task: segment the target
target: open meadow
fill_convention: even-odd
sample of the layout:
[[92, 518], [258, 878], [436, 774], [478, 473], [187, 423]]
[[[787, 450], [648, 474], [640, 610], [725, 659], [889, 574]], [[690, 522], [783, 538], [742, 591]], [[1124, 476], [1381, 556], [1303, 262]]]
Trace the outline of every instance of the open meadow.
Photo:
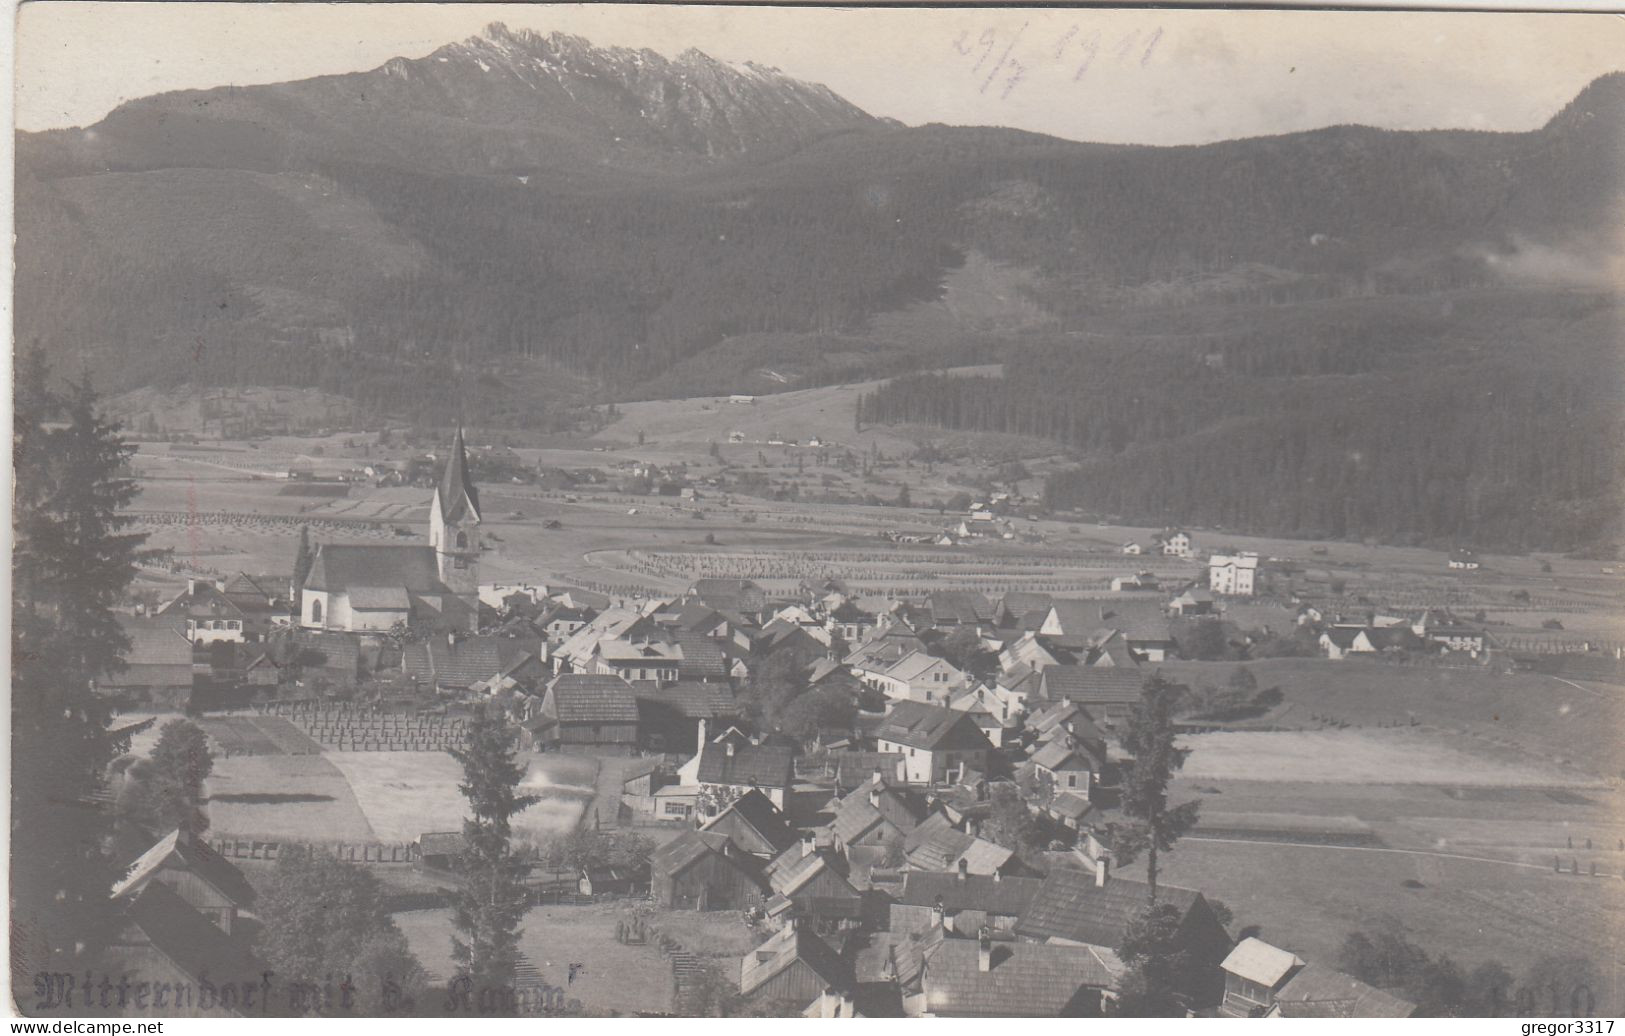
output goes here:
[[1191, 779], [1247, 779], [1295, 783], [1394, 783], [1505, 787], [1601, 786], [1603, 782], [1568, 768], [1531, 758], [1514, 761], [1458, 749], [1429, 733], [1403, 729], [1382, 729], [1299, 731], [1223, 731], [1186, 736], [1180, 743], [1191, 751], [1181, 775]]
[[[1360, 659], [1281, 658], [1244, 663], [1261, 688], [1280, 687], [1286, 703], [1270, 720], [1274, 726], [1311, 730], [1341, 724], [1391, 735], [1403, 730], [1432, 735], [1437, 742], [1521, 766], [1531, 759], [1605, 779], [1625, 776], [1625, 756], [1618, 732], [1625, 727], [1625, 688], [1567, 680], [1532, 672], [1506, 672], [1494, 667], [1405, 666]], [[1159, 666], [1166, 677], [1191, 686], [1222, 686], [1238, 664], [1171, 661]], [[1413, 765], [1428, 766], [1426, 758], [1416, 758]]]
[[[697, 914], [655, 912], [623, 902], [612, 901], [590, 905], [533, 907], [525, 916], [518, 947], [545, 982], [590, 1009], [628, 1014], [640, 1012], [662, 1013], [671, 1011], [674, 988], [672, 968], [652, 938], [646, 945], [625, 945], [614, 940], [616, 922], [640, 915], [652, 927], [677, 938], [688, 950], [703, 956], [723, 956], [722, 970], [737, 972], [738, 957], [753, 945], [737, 913]], [[429, 974], [443, 979], [454, 971], [450, 953], [450, 915], [447, 909], [402, 912], [393, 917]]]
[[[272, 840], [404, 843], [416, 841], [423, 833], [460, 830], [468, 805], [459, 789], [463, 768], [448, 752], [332, 752], [284, 755], [269, 743], [259, 748], [264, 754], [217, 755], [206, 788], [211, 831], [217, 835], [254, 836]], [[528, 770], [519, 790], [541, 799], [513, 820], [515, 838], [541, 842], [576, 828], [595, 793], [597, 762], [589, 757], [521, 756]], [[217, 717], [202, 721], [216, 742], [245, 740], [238, 730], [261, 717]]]
[[[1625, 791], [1567, 762], [1431, 726], [1371, 727], [1207, 733], [1182, 738], [1191, 755], [1171, 790], [1172, 801], [1200, 801], [1199, 824], [1164, 859], [1164, 881], [1198, 889], [1232, 908], [1237, 930], [1257, 926], [1262, 937], [1316, 960], [1334, 962], [1342, 939], [1352, 931], [1392, 930], [1467, 967], [1496, 958], [1518, 973], [1543, 957], [1572, 953], [1588, 956], [1606, 973], [1619, 961], [1625, 922]], [[1610, 1003], [1625, 1007], [1617, 988]]]

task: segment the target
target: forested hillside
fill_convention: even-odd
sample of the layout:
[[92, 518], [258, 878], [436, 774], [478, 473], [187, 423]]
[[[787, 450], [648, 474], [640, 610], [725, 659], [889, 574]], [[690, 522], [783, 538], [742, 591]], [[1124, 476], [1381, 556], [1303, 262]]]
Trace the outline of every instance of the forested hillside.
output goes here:
[[1625, 412], [1619, 353], [1621, 309], [1605, 292], [1464, 292], [1427, 299], [1374, 299], [1211, 314], [1212, 325], [1241, 320], [1252, 330], [1179, 335], [1116, 333], [1032, 341], [1007, 353], [1003, 378], [918, 375], [893, 380], [859, 402], [862, 419], [1036, 435], [1056, 439], [1082, 452], [1083, 464], [1048, 481], [1049, 503], [1143, 523], [1171, 523], [1317, 538], [1371, 537], [1387, 541], [1514, 549], [1587, 547], [1618, 535]]
[[[369, 412], [444, 421], [476, 412], [495, 424], [565, 427], [582, 402], [789, 388], [1009, 359], [1008, 382], [936, 391], [930, 379], [901, 382], [873, 399], [871, 416], [1045, 434], [1089, 452], [1088, 467], [1053, 493], [1126, 513], [1341, 534], [1497, 537], [1480, 520], [1509, 485], [1540, 492], [1551, 540], [1568, 542], [1597, 528], [1606, 420], [1619, 357], [1599, 344], [1613, 317], [1583, 293], [1613, 289], [1624, 274], [1625, 74], [1603, 76], [1534, 133], [1394, 132], [1352, 127], [1177, 148], [1089, 145], [1000, 128], [895, 125], [872, 117], [822, 87], [692, 52], [673, 58], [494, 28], [476, 38], [370, 71], [269, 86], [182, 92], [129, 102], [92, 128], [17, 135], [16, 337], [54, 353], [59, 370], [90, 368], [107, 387], [290, 384], [352, 396]], [[1399, 449], [1364, 449], [1365, 415], [1440, 459], [1399, 464]], [[951, 285], [992, 272], [1002, 311], [958, 304]], [[1417, 473], [1417, 490], [1393, 509], [1358, 502]], [[1488, 416], [1442, 403], [1455, 391], [1496, 393]], [[1295, 480], [1356, 487], [1343, 513], [1326, 513], [1334, 497]], [[1232, 455], [1254, 476], [1205, 487]], [[1318, 427], [1297, 447], [1295, 420]]]

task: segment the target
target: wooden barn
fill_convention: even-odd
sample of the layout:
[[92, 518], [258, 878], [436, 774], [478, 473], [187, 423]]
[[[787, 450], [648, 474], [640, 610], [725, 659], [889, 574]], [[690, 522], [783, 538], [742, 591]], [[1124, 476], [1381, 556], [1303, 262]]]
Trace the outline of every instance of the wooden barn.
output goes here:
[[770, 1003], [782, 1002], [800, 1012], [830, 989], [849, 991], [852, 985], [851, 969], [827, 943], [803, 926], [786, 927], [744, 957], [741, 964], [740, 994], [754, 1000]]
[[637, 701], [631, 685], [617, 675], [570, 673], [557, 676], [548, 687], [539, 713], [554, 723], [541, 737], [541, 745], [562, 751], [601, 754], [634, 754], [639, 744], [639, 714]]
[[700, 830], [689, 830], [655, 851], [651, 858], [651, 892], [660, 906], [667, 909], [722, 910], [744, 909], [760, 904], [764, 896], [765, 881], [755, 860], [735, 846], [726, 835]]
[[153, 884], [166, 886], [203, 917], [227, 934], [232, 934], [238, 925], [239, 913], [251, 909], [255, 899], [255, 891], [237, 867], [188, 831], [177, 829], [156, 843], [132, 864], [126, 876], [113, 887], [112, 896], [116, 902], [128, 903]]
[[778, 808], [757, 789], [752, 789], [726, 807], [720, 814], [706, 823], [704, 829], [728, 836], [735, 846], [764, 861], [772, 859], [787, 849], [799, 844], [799, 838]]

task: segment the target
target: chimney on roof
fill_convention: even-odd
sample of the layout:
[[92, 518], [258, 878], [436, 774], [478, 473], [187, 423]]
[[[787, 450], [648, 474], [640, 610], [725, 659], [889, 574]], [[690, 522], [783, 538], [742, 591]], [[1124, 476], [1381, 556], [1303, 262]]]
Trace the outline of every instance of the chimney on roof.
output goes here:
[[990, 931], [985, 925], [979, 933], [978, 944], [978, 971], [985, 973], [991, 971], [992, 943]]
[[1109, 866], [1108, 861], [1104, 854], [1095, 860], [1095, 884], [1097, 888], [1102, 888], [1106, 886], [1109, 875]]
[[196, 592], [196, 579], [189, 577], [186, 582], [188, 596], [193, 596]]
[[730, 739], [725, 744], [725, 752], [728, 757], [734, 757], [736, 746], [734, 740]]
[[958, 880], [965, 881], [968, 876], [968, 863], [963, 857], [958, 860], [957, 866]]
[[935, 896], [931, 914], [931, 927], [934, 929], [940, 929], [945, 927], [945, 914], [944, 901], [942, 895]]
[[996, 883], [1001, 881], [1002, 877], [1002, 872], [996, 868], [992, 875], [992, 880]]

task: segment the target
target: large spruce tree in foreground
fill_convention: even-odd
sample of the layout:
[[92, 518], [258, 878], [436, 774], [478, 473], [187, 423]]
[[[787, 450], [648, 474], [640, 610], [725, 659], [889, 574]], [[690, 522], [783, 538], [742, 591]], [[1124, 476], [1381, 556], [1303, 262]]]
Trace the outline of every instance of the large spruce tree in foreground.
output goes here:
[[525, 908], [521, 877], [525, 865], [511, 845], [511, 819], [540, 799], [517, 793], [526, 768], [515, 760], [514, 735], [498, 716], [482, 714], [471, 723], [465, 747], [452, 753], [464, 767], [464, 780], [459, 786], [470, 805], [472, 815], [464, 821], [464, 847], [460, 869], [464, 884], [453, 900], [453, 958], [458, 967], [457, 979], [475, 1000], [497, 1006], [514, 987], [519, 927]]
[[1118, 864], [1129, 864], [1145, 853], [1150, 903], [1157, 903], [1158, 853], [1171, 851], [1174, 843], [1196, 823], [1199, 803], [1193, 801], [1170, 807], [1168, 803], [1168, 786], [1174, 774], [1181, 769], [1190, 750], [1176, 747], [1173, 711], [1181, 689], [1155, 674], [1146, 680], [1121, 740], [1122, 748], [1134, 757], [1124, 776], [1121, 809], [1131, 822], [1117, 831], [1112, 846]]
[[[93, 681], [119, 670], [128, 645], [113, 613], [135, 575], [145, 536], [124, 531], [131, 520], [120, 512], [138, 492], [123, 470], [134, 450], [96, 412], [98, 399], [88, 379], [53, 392], [44, 358], [36, 350], [19, 357], [14, 396], [14, 529], [12, 622], [12, 845], [27, 848], [13, 854], [10, 891], [14, 939], [13, 968], [24, 970], [81, 970], [90, 965], [114, 922], [108, 895], [117, 874], [106, 852], [110, 816], [101, 804], [107, 764], [128, 746], [110, 732], [110, 707], [93, 690]], [[33, 985], [32, 974], [15, 974], [23, 989]]]

